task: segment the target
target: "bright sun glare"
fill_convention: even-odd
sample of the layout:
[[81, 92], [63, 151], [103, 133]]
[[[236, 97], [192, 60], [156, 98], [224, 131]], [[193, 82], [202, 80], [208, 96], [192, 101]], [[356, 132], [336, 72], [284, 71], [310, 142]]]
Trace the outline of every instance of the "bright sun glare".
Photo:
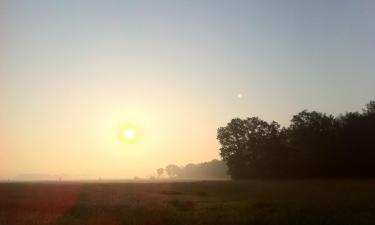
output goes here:
[[120, 134], [120, 138], [124, 141], [130, 143], [136, 140], [138, 136], [138, 132], [137, 131], [134, 127], [130, 126], [126, 126], [122, 128]]
[[132, 129], [128, 128], [124, 130], [123, 134], [124, 138], [130, 140], [134, 139], [135, 135], [135, 131]]

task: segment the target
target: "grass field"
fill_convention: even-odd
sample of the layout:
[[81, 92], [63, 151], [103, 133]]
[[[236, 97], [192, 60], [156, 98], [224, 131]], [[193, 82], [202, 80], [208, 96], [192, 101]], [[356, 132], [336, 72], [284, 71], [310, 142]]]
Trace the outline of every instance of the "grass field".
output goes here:
[[283, 225], [289, 224], [294, 225], [322, 225], [326, 224], [341, 225], [354, 225], [375, 224], [375, 180], [258, 180], [254, 181], [217, 181], [195, 182], [152, 183], [0, 183], [0, 225], [6, 225], [67, 224], [98, 225], [141, 224], [149, 225], [210, 224], [220, 225], [224, 224]]

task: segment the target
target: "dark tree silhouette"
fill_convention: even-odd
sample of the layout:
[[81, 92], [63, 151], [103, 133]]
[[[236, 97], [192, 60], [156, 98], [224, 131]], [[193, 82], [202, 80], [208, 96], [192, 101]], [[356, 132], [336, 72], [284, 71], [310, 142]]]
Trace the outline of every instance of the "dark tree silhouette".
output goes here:
[[375, 114], [375, 101], [370, 101], [366, 106], [365, 110], [364, 108], [364, 113], [369, 115], [374, 114]]
[[248, 118], [243, 120], [237, 118], [232, 120], [224, 127], [218, 129], [217, 138], [221, 144], [220, 153], [223, 159], [227, 164], [232, 178], [275, 177], [375, 177], [375, 101], [370, 101], [362, 113], [354, 112], [345, 113], [336, 117], [315, 111], [309, 111], [305, 110], [293, 116], [289, 128], [282, 128], [275, 122], [268, 123], [256, 117]]
[[226, 127], [222, 127], [218, 129], [217, 138], [221, 144], [220, 153], [223, 159], [228, 164], [229, 172], [233, 178], [253, 177], [270, 175], [273, 166], [276, 165], [277, 156], [281, 155], [283, 150], [281, 143], [281, 134], [280, 125], [275, 122], [268, 123], [256, 117], [252, 117], [244, 120], [237, 118], [232, 120]]
[[292, 117], [290, 125], [287, 131], [287, 142], [292, 151], [297, 159], [298, 167], [294, 169], [300, 169], [300, 171], [311, 176], [321, 176], [321, 171], [325, 171], [325, 175], [329, 175], [330, 171], [328, 167], [333, 166], [336, 154], [335, 149], [335, 145], [337, 141], [337, 125], [333, 116], [314, 111], [310, 112], [305, 110]]

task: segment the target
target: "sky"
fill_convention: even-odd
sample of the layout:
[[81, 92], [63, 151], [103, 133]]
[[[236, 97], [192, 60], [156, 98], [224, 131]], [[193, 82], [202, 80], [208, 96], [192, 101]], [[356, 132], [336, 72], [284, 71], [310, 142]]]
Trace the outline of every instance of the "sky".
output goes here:
[[[200, 1], [74, 1], [0, 0], [0, 180], [28, 173], [63, 174], [70, 179], [122, 178], [147, 177], [155, 174], [156, 169], [171, 163], [179, 165], [208, 161], [219, 157], [219, 147], [216, 137], [217, 128], [225, 125], [234, 117], [258, 116], [267, 121], [274, 120], [287, 127], [292, 115], [304, 109], [317, 110], [335, 115], [349, 111], [360, 111], [366, 103], [375, 98], [375, 2], [371, 0], [308, 0]], [[120, 129], [129, 124], [137, 129], [137, 140], [130, 143], [119, 138]]]

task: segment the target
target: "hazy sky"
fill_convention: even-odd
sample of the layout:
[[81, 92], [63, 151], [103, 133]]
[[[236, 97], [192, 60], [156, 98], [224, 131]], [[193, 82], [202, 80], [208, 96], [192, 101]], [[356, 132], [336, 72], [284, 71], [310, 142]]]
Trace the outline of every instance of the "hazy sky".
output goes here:
[[[292, 115], [306, 108], [334, 114], [360, 110], [371, 99], [375, 99], [375, 2], [371, 0], [323, 0], [305, 1], [301, 0], [217, 1], [73, 1], [0, 1], [0, 179], [26, 173], [68, 174], [75, 178], [115, 178], [151, 175], [157, 168], [172, 163], [181, 165], [219, 158], [215, 131], [234, 117], [258, 116], [268, 121], [275, 120], [286, 126]], [[132, 123], [139, 130], [139, 139], [133, 143], [125, 143], [117, 137], [122, 124]]]

